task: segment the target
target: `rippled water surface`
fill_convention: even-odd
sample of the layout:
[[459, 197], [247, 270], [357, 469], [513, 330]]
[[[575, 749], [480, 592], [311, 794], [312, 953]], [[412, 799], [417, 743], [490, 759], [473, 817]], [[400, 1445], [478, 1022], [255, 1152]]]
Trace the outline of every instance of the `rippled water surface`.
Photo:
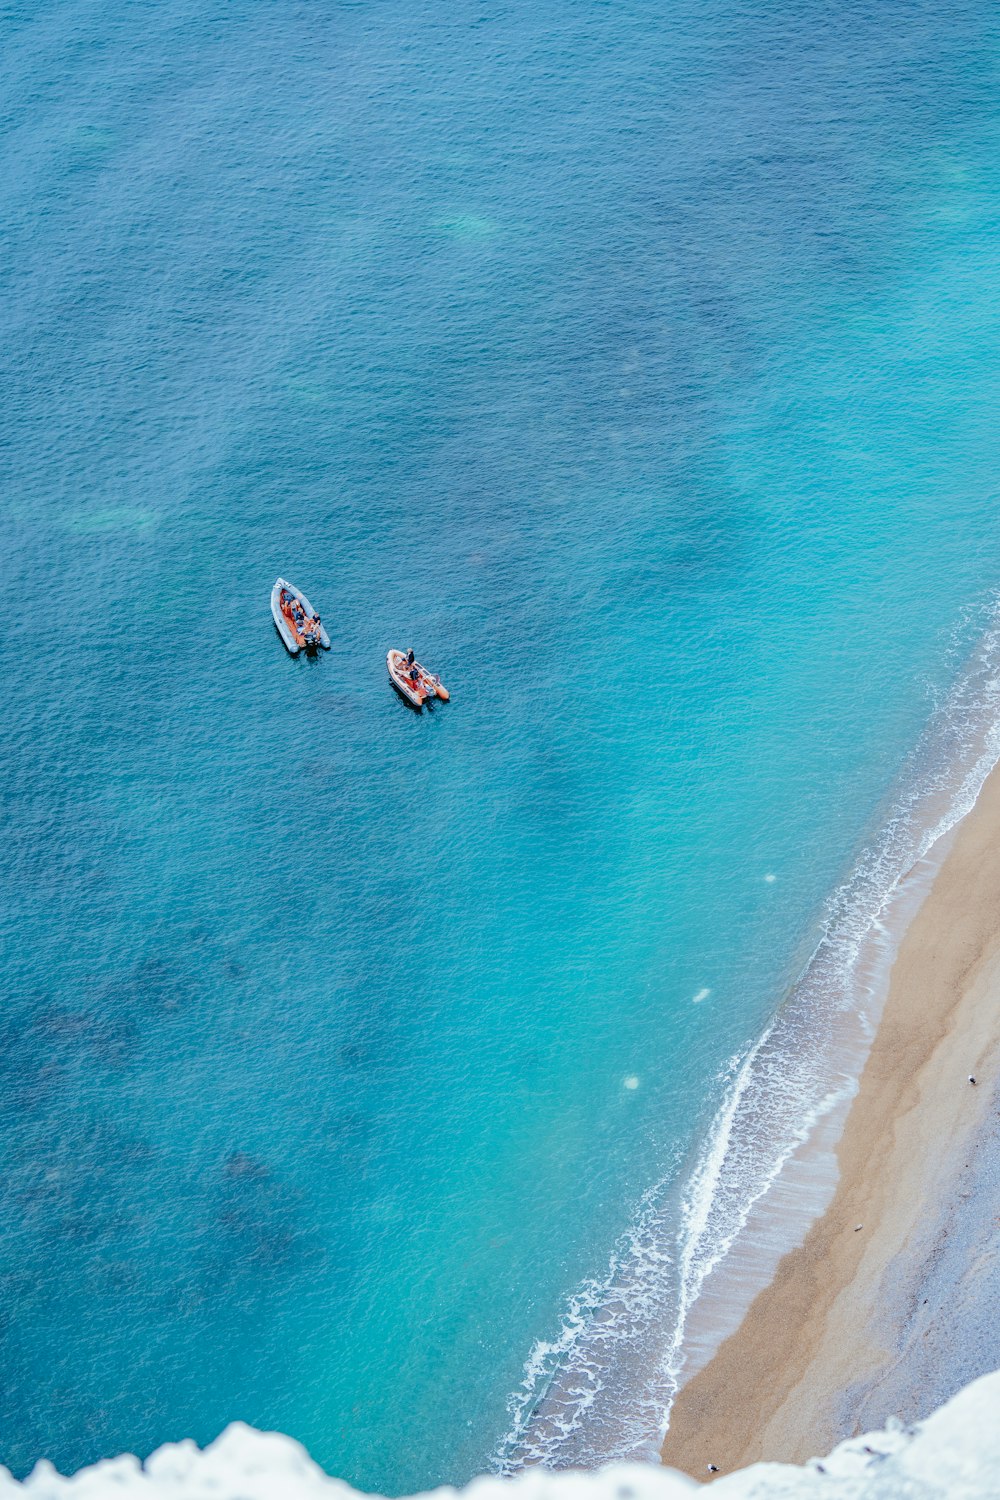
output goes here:
[[[3, 953], [0, 1459], [21, 1473], [43, 1452], [63, 1468], [187, 1435], [206, 1441], [234, 1417], [294, 1434], [328, 1469], [394, 1494], [533, 1456], [585, 1462], [650, 1441], [660, 1421], [678, 1310], [761, 1174], [751, 1099], [783, 1100], [775, 1127], [793, 1133], [817, 1101], [801, 987], [779, 1030], [800, 1040], [736, 1099], [751, 1053], [826, 928], [839, 942], [908, 857], [896, 838], [911, 782], [945, 787], [955, 755], [969, 784], [996, 696], [990, 614], [997, 575], [1000, 140], [996, 16], [985, 6], [633, 3], [453, 4], [54, 0], [3, 5], [0, 548], [9, 621], [2, 638]], [[322, 660], [290, 660], [273, 630], [266, 599], [278, 571], [306, 587], [334, 638]], [[388, 688], [385, 650], [410, 644], [446, 678], [453, 701], [417, 717]], [[710, 1218], [711, 1140], [728, 1148], [727, 1198]]]

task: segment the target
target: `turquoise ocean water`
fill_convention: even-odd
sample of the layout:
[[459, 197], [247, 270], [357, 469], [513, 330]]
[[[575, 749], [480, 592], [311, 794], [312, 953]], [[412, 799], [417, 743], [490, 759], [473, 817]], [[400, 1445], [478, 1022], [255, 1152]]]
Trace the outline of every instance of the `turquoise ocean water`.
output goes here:
[[[684, 1312], [786, 1151], [830, 1096], [829, 1017], [851, 1001], [851, 957], [894, 882], [928, 840], [927, 795], [945, 823], [966, 805], [994, 751], [1000, 347], [1000, 40], [984, 4], [470, 3], [17, 1], [0, 6], [4, 64], [0, 108], [0, 539], [8, 624], [2, 634], [3, 955], [0, 1459], [21, 1474], [43, 1453], [64, 1468], [188, 1435], [204, 1443], [235, 1417], [297, 1436], [330, 1471], [390, 1495], [533, 1457], [556, 1463], [649, 1451], [674, 1384]], [[307, 588], [334, 637], [321, 661], [290, 660], [273, 631], [266, 600], [278, 571]], [[384, 651], [411, 645], [446, 678], [454, 701], [417, 717], [388, 688]]]

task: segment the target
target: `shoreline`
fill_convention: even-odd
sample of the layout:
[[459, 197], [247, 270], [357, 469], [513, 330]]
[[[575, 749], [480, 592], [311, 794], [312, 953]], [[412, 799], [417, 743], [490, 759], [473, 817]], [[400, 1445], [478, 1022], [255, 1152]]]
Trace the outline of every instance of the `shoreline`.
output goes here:
[[[954, 1380], [954, 1389], [1000, 1361], [1000, 1336], [976, 1337], [990, 1326], [991, 1287], [978, 1298], [962, 1279], [974, 1259], [990, 1253], [969, 1227], [990, 1215], [961, 1216], [970, 1194], [995, 1191], [1000, 1210], [999, 1152], [985, 1128], [991, 1113], [997, 1046], [993, 1017], [1000, 986], [1000, 769], [993, 768], [971, 810], [950, 834], [944, 858], [924, 899], [903, 934], [890, 973], [885, 1006], [836, 1150], [838, 1180], [831, 1200], [799, 1246], [783, 1256], [770, 1283], [757, 1294], [738, 1327], [677, 1393], [662, 1451], [663, 1462], [705, 1479], [710, 1463], [723, 1473], [759, 1460], [801, 1462], [899, 1408], [908, 1417], [926, 1416]], [[966, 1341], [955, 1346], [950, 1293], [959, 1282], [966, 1286], [973, 1354]], [[915, 1343], [937, 1351], [934, 1370], [923, 1369]]]
[[[678, 1170], [646, 1191], [615, 1248], [606, 1277], [585, 1281], [569, 1295], [557, 1334], [534, 1342], [510, 1402], [508, 1426], [491, 1452], [491, 1468], [507, 1476], [524, 1467], [583, 1467], [624, 1459], [680, 1465], [702, 1478], [719, 1455], [684, 1457], [676, 1443], [691, 1389], [697, 1394], [756, 1300], [828, 1211], [842, 1177], [841, 1142], [884, 1016], [896, 960], [969, 818], [978, 822], [1000, 775], [1000, 726], [994, 704], [1000, 659], [1000, 602], [994, 602], [988, 627], [878, 805], [793, 960], [797, 965], [765, 1030], [730, 1057], [716, 1079], [722, 1096], [713, 1117]], [[865, 1426], [877, 1428], [891, 1411], [911, 1410], [903, 1390]], [[967, 1373], [925, 1409], [938, 1405], [973, 1376]], [[1000, 1367], [999, 1340], [994, 1354], [972, 1374]], [[898, 1308], [893, 1316], [901, 1327], [909, 1313]], [[847, 1418], [838, 1418], [837, 1431], [852, 1431]], [[1000, 1184], [997, 1180], [996, 1222], [1000, 1223]], [[990, 1159], [1000, 1165], [1000, 1139]]]

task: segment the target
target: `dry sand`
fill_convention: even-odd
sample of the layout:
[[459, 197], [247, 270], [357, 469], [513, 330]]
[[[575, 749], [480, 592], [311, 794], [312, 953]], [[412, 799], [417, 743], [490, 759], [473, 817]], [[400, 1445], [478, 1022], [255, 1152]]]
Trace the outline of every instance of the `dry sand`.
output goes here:
[[830, 1207], [800, 1246], [784, 1257], [771, 1284], [756, 1297], [740, 1327], [678, 1395], [663, 1450], [664, 1462], [704, 1479], [711, 1463], [723, 1473], [762, 1459], [801, 1462], [882, 1421], [892, 1401], [907, 1417], [923, 1415], [969, 1377], [965, 1334], [958, 1340], [952, 1314], [960, 1286], [979, 1281], [988, 1291], [984, 1307], [965, 1308], [973, 1341], [988, 1319], [987, 1345], [977, 1342], [974, 1359], [985, 1369], [997, 1362], [994, 1276], [998, 1272], [996, 1198], [977, 1192], [975, 1155], [989, 1141], [991, 1182], [997, 1182], [995, 1112], [1000, 1006], [1000, 771], [994, 771], [958, 832], [928, 895], [904, 936], [892, 972], [886, 1007], [839, 1145], [839, 1183]]

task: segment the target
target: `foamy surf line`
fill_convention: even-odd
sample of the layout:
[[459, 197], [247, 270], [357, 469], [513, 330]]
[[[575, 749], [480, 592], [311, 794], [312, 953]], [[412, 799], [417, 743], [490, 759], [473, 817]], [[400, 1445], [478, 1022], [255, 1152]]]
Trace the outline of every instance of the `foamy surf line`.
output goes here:
[[557, 1333], [536, 1343], [526, 1361], [522, 1383], [509, 1400], [510, 1425], [493, 1452], [493, 1468], [506, 1475], [533, 1463], [551, 1467], [589, 1466], [619, 1459], [657, 1459], [675, 1394], [741, 1319], [755, 1293], [769, 1281], [782, 1254], [796, 1244], [829, 1201], [836, 1181], [835, 1146], [876, 1028], [898, 939], [943, 858], [946, 837], [971, 809], [1000, 755], [1000, 601], [994, 599], [982, 635], [948, 699], [936, 709], [904, 771], [883, 823], [825, 906], [818, 943], [765, 1033], [726, 1066], [723, 1101], [693, 1167], [676, 1182], [680, 1162], [645, 1194], [603, 1277], [587, 1283], [571, 1296]]

